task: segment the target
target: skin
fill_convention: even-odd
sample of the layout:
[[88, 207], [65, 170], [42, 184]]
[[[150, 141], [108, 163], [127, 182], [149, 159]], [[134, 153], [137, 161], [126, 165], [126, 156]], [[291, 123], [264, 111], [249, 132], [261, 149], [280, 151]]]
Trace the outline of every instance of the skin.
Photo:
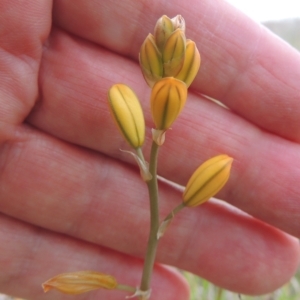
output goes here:
[[[14, 1], [3, 0], [0, 4], [1, 17], [0, 36], [0, 229], [0, 291], [29, 299], [70, 299], [55, 292], [43, 293], [41, 283], [59, 273], [91, 269], [114, 275], [119, 283], [139, 285], [149, 226], [149, 208], [147, 190], [131, 157], [118, 149], [128, 149], [110, 116], [107, 101], [107, 91], [112, 84], [120, 82], [130, 85], [138, 95], [144, 108], [148, 137], [144, 146], [145, 156], [149, 154], [151, 120], [149, 110], [150, 91], [142, 78], [137, 59], [140, 46], [161, 15], [174, 16], [180, 12], [187, 22], [187, 37], [196, 41], [202, 60], [200, 71], [190, 89], [186, 107], [167, 135], [167, 140], [160, 152], [159, 175], [185, 186], [192, 172], [206, 159], [224, 153], [234, 158], [230, 180], [217, 197], [227, 202], [210, 201], [200, 207], [183, 210], [174, 220], [160, 244], [152, 283], [153, 299], [188, 300], [188, 286], [178, 272], [164, 264], [182, 268], [206, 278], [218, 285], [237, 292], [255, 295], [273, 291], [288, 281], [296, 271], [299, 260], [300, 214], [300, 54], [261, 26], [249, 19], [224, 1], [192, 0], [184, 7], [181, 1], [142, 1], [126, 0], [116, 3], [112, 1], [61, 0], [57, 1]], [[161, 183], [161, 216], [166, 216], [181, 200], [181, 192]], [[123, 299], [124, 293], [98, 290], [75, 299]], [[230, 109], [223, 108], [203, 96], [216, 98]]]

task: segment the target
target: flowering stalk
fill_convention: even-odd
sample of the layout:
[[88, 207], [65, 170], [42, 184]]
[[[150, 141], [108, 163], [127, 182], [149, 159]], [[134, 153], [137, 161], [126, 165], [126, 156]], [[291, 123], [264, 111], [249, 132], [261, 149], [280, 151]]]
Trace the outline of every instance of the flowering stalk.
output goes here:
[[152, 175], [152, 179], [147, 182], [148, 189], [150, 202], [150, 231], [148, 241], [147, 250], [145, 258], [144, 267], [140, 287], [141, 291], [150, 291], [150, 282], [154, 264], [155, 260], [156, 252], [158, 244], [157, 234], [159, 227], [159, 220], [158, 197], [157, 170], [157, 161], [159, 145], [157, 145], [153, 140], [151, 149], [149, 170]]
[[144, 79], [151, 89], [150, 107], [154, 126], [152, 130], [152, 142], [149, 166], [144, 157], [142, 149], [145, 139], [145, 124], [143, 112], [138, 98], [134, 91], [128, 86], [124, 84], [115, 84], [108, 90], [108, 103], [111, 114], [121, 134], [133, 151], [121, 150], [132, 155], [139, 166], [142, 179], [147, 183], [150, 203], [150, 229], [147, 248], [141, 282], [139, 288], [121, 284], [112, 276], [94, 271], [84, 271], [60, 274], [50, 279], [43, 284], [45, 292], [53, 288], [65, 293], [74, 295], [101, 288], [112, 290], [117, 289], [132, 293], [132, 297], [137, 297], [141, 300], [149, 300], [151, 292], [150, 284], [159, 240], [177, 213], [186, 207], [194, 207], [202, 204], [217, 193], [225, 184], [229, 177], [232, 162], [232, 158], [226, 155], [218, 155], [204, 162], [193, 174], [187, 184], [182, 197], [183, 201], [168, 214], [161, 224], [159, 217], [159, 199], [157, 177], [157, 164], [159, 147], [164, 144], [166, 132], [176, 120], [183, 109], [187, 99], [187, 91], [198, 71], [200, 66], [200, 54], [194, 42], [185, 38], [185, 21], [180, 15], [171, 19], [163, 15], [157, 22], [153, 34], [148, 34], [140, 49], [139, 60]]
[[[146, 255], [140, 289], [143, 291], [150, 291], [150, 282], [154, 264], [159, 238], [159, 221], [158, 198], [157, 173], [157, 162], [158, 150], [165, 140], [165, 133], [177, 118], [182, 110], [185, 104], [187, 96], [187, 85], [184, 81], [175, 78], [176, 75], [183, 77], [181, 70], [185, 64], [186, 47], [185, 28], [185, 24], [184, 19], [180, 16], [170, 19], [164, 15], [156, 24], [154, 36], [149, 34], [141, 48], [140, 57], [140, 64], [145, 80], [152, 89], [150, 102], [151, 106], [151, 112], [155, 127], [152, 131], [153, 139], [151, 150], [150, 163], [149, 170], [152, 175], [152, 179], [147, 182], [150, 202], [150, 230]], [[188, 67], [185, 67], [186, 76], [190, 81], [196, 73], [189, 75]], [[147, 52], [146, 46], [150, 49]], [[154, 48], [156, 51], [149, 51]], [[145, 300], [142, 296], [140, 299]], [[157, 70], [156, 73], [152, 70]]]

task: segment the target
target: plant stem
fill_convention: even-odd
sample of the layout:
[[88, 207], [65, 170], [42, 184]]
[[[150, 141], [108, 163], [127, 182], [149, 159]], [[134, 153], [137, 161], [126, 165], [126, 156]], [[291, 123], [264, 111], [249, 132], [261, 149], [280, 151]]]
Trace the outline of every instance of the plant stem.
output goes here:
[[150, 288], [150, 282], [154, 264], [158, 242], [157, 236], [157, 232], [159, 227], [159, 220], [158, 197], [157, 170], [157, 159], [159, 146], [153, 141], [151, 150], [149, 170], [152, 176], [151, 180], [147, 182], [148, 189], [150, 202], [150, 230], [146, 255], [144, 265], [140, 288], [141, 291], [148, 291]]
[[223, 292], [223, 289], [222, 288], [218, 288], [217, 296], [216, 300], [221, 300]]
[[184, 208], [187, 207], [183, 204], [185, 203], [182, 203], [180, 204], [171, 211], [164, 220], [164, 222], [170, 220], [172, 220], [176, 214]]
[[164, 234], [166, 230], [169, 226], [176, 214], [180, 211], [185, 207], [184, 203], [181, 203], [181, 204], [174, 208], [161, 223], [159, 226], [159, 228], [157, 234], [157, 239], [160, 239]]
[[116, 289], [118, 290], [127, 291], [133, 293], [137, 292], [136, 291], [136, 288], [135, 288], [131, 286], [119, 284], [120, 285], [117, 285]]
[[141, 148], [140, 147], [136, 149], [137, 156], [145, 163], [145, 161], [143, 153]]

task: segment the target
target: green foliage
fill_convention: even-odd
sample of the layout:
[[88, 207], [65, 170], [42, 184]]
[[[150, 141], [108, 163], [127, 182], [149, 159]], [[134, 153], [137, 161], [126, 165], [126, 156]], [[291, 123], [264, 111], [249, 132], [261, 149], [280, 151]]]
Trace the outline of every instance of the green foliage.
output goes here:
[[190, 292], [191, 290], [190, 300], [247, 300], [300, 300], [300, 269], [297, 274], [284, 286], [273, 293], [261, 296], [250, 296], [240, 295], [240, 299], [238, 294], [223, 290], [222, 290], [211, 283], [199, 277], [187, 272], [183, 272], [184, 277], [186, 278], [190, 285]]

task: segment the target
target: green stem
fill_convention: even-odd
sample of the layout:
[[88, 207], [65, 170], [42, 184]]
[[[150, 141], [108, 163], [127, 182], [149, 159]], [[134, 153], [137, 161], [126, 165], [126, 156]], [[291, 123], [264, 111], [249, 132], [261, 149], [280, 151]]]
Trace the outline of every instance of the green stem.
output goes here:
[[221, 300], [223, 292], [223, 289], [222, 288], [218, 288], [217, 296], [216, 300]]
[[180, 211], [185, 207], [184, 203], [181, 203], [181, 204], [174, 208], [167, 216], [159, 226], [159, 228], [157, 234], [157, 238], [160, 239], [164, 234], [166, 230], [169, 226], [176, 214]]
[[134, 294], [136, 292], [136, 288], [135, 288], [131, 286], [119, 284], [120, 285], [117, 285], [116, 289], [119, 290], [126, 291]]
[[158, 197], [157, 170], [157, 159], [159, 146], [153, 141], [151, 150], [149, 170], [152, 176], [151, 180], [147, 182], [150, 202], [150, 230], [146, 255], [145, 259], [143, 272], [140, 287], [141, 291], [148, 291], [150, 288], [150, 282], [154, 264], [158, 242], [157, 236], [157, 232], [159, 227], [159, 220]]
[[145, 163], [144, 154], [143, 156], [142, 148], [138, 147], [140, 148], [136, 148], [136, 152], [139, 158]]
[[184, 208], [187, 207], [183, 204], [185, 203], [182, 203], [180, 204], [171, 211], [164, 220], [163, 222], [165, 222], [169, 220], [172, 220], [176, 214]]

